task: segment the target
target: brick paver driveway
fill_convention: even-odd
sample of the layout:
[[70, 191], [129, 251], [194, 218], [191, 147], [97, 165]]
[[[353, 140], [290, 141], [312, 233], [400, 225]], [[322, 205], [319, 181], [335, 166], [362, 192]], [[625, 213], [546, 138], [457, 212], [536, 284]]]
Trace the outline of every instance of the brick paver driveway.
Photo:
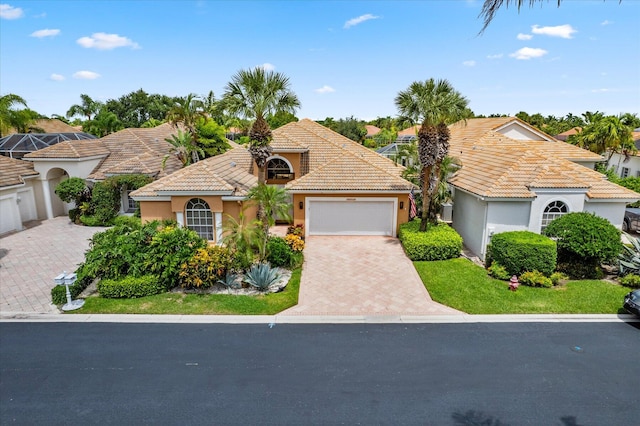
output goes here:
[[311, 236], [306, 239], [305, 257], [298, 305], [279, 314], [283, 316], [290, 315], [413, 315], [460, 314], [460, 312], [432, 301], [410, 260], [405, 255], [398, 239], [389, 237], [329, 236]]
[[59, 312], [51, 303], [50, 289], [54, 286], [53, 278], [64, 271], [73, 272], [84, 259], [84, 252], [89, 248], [89, 240], [93, 234], [106, 228], [80, 226], [72, 224], [66, 216], [44, 221], [35, 227], [0, 238], [0, 312], [5, 313], [22, 312], [35, 313], [46, 313]]

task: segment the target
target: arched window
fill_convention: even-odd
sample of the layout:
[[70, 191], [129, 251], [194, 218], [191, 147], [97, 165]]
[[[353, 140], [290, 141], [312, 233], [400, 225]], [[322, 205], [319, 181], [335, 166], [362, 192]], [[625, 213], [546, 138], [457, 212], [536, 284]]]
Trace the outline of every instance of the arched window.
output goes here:
[[561, 201], [553, 201], [546, 207], [542, 216], [541, 231], [545, 229], [553, 220], [569, 212], [567, 205]]
[[282, 158], [273, 158], [268, 161], [266, 168], [267, 170], [267, 179], [292, 179], [293, 175], [288, 163]]
[[213, 215], [207, 202], [198, 198], [196, 198], [189, 201], [186, 206], [186, 224], [187, 228], [195, 231], [198, 235], [207, 240], [214, 240], [214, 236]]

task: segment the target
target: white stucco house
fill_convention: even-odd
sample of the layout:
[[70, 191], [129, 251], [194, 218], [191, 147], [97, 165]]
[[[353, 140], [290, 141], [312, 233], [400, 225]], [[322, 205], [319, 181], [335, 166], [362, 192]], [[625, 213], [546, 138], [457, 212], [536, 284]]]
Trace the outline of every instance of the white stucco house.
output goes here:
[[0, 235], [13, 231], [19, 231], [23, 229], [23, 223], [43, 218], [45, 214], [43, 207], [43, 199], [41, 186], [38, 179], [40, 175], [29, 162], [0, 155]]
[[614, 172], [621, 178], [630, 177], [640, 177], [640, 132], [637, 128], [632, 134], [634, 144], [638, 152], [628, 155], [613, 153], [607, 164], [607, 168], [613, 168]]
[[594, 171], [595, 164], [604, 160], [601, 156], [553, 138], [514, 117], [472, 119], [449, 126], [451, 134], [449, 155], [459, 157], [463, 166], [448, 180], [454, 191], [453, 226], [463, 238], [466, 246], [481, 259], [485, 259], [486, 247], [494, 234], [507, 231], [526, 230], [539, 233], [554, 219], [563, 214], [571, 212], [590, 212], [607, 219], [617, 227], [621, 229], [626, 204], [640, 200], [639, 194], [607, 181], [604, 175]]

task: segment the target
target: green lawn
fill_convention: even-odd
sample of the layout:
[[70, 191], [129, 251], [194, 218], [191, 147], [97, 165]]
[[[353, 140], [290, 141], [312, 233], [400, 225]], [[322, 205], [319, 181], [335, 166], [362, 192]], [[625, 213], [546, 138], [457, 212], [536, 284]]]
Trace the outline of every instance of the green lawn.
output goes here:
[[135, 299], [107, 299], [96, 296], [86, 298], [83, 308], [72, 312], [80, 314], [158, 314], [211, 315], [272, 315], [297, 304], [301, 274], [301, 268], [293, 269], [291, 279], [283, 292], [264, 295], [252, 296], [240, 296], [221, 294], [193, 294], [167, 293]]
[[466, 259], [459, 258], [450, 260], [428, 262], [422, 261], [414, 262], [415, 267], [434, 301], [454, 308], [470, 314], [540, 314], [544, 313], [589, 314], [608, 314], [625, 313], [622, 306], [624, 296], [631, 289], [603, 281], [593, 280], [571, 281], [565, 285], [548, 289], [520, 286], [516, 292], [509, 291], [507, 282], [496, 280], [488, 276], [484, 268], [476, 265]]

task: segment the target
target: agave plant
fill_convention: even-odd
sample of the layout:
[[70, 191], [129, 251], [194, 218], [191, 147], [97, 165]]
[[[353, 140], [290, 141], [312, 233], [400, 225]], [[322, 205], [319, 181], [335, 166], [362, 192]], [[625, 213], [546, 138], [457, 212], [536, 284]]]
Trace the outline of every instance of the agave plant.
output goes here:
[[274, 267], [273, 269], [268, 262], [266, 263], [262, 263], [254, 264], [245, 274], [244, 281], [254, 287], [261, 291], [265, 291], [280, 278], [280, 275]]
[[640, 274], [640, 243], [638, 239], [626, 233], [623, 233], [631, 244], [623, 246], [624, 250], [618, 257], [619, 265], [619, 275], [623, 276], [631, 273], [636, 274]]
[[229, 272], [227, 272], [224, 278], [224, 279], [217, 280], [217, 283], [221, 284], [227, 288], [228, 289], [232, 289], [239, 288], [240, 286], [238, 279], [239, 275]]

